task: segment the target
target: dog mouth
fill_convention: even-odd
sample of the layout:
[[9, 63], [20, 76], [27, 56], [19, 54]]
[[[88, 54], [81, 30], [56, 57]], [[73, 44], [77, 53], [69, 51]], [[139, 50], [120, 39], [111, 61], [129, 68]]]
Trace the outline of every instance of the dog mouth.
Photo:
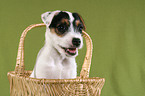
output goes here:
[[77, 48], [75, 47], [66, 48], [64, 47], [60, 47], [65, 50], [66, 53], [72, 56], [76, 55], [77, 51]]

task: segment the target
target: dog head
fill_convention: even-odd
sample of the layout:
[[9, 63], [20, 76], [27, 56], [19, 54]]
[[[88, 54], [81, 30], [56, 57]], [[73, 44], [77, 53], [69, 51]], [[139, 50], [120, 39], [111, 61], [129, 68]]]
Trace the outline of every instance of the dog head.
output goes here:
[[42, 20], [46, 25], [46, 32], [45, 36], [46, 42], [46, 44], [48, 40], [51, 41], [53, 47], [63, 56], [68, 57], [72, 56], [74, 57], [78, 55], [78, 49], [82, 48], [83, 45], [82, 30], [85, 30], [86, 28], [83, 20], [81, 16], [77, 13], [73, 13], [66, 11], [61, 11], [57, 10], [57, 11], [43, 13], [41, 16]]

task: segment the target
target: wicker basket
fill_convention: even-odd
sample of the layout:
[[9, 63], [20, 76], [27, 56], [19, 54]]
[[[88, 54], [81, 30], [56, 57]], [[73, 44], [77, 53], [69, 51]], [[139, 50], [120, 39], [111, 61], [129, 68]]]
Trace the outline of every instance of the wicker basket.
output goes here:
[[15, 71], [8, 72], [8, 77], [10, 85], [10, 95], [13, 96], [100, 96], [102, 87], [103, 87], [105, 80], [104, 78], [95, 77], [91, 78], [89, 78], [89, 72], [91, 63], [92, 53], [92, 43], [91, 39], [88, 34], [83, 31], [83, 37], [85, 38], [87, 47], [87, 50], [83, 66], [82, 65], [82, 69], [80, 73], [80, 77], [78, 77], [75, 79], [41, 79], [31, 78], [29, 77], [32, 71], [29, 71], [25, 70], [24, 63], [24, 40], [27, 33], [27, 32], [33, 28], [41, 26], [45, 26], [45, 24], [41, 23], [39, 24], [35, 24], [31, 25], [24, 30], [20, 39], [17, 57], [16, 68], [15, 66]]

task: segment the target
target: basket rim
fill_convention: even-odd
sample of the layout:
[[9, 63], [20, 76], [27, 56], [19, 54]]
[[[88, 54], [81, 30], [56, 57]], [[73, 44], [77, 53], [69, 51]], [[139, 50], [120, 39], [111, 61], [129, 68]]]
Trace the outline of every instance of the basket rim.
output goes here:
[[[52, 79], [38, 78], [33, 78], [27, 75], [28, 76], [24, 75], [26, 76], [22, 75], [24, 76], [19, 76], [19, 75], [14, 72], [16, 71], [9, 71], [7, 74], [8, 78], [12, 78], [13, 77], [21, 79], [24, 79], [28, 81], [33, 81], [38, 83], [39, 84], [40, 83], [45, 84], [49, 83], [50, 85], [50, 83], [57, 84], [63, 83], [61, 84], [66, 83], [81, 83], [79, 84], [83, 83], [81, 84], [86, 83], [90, 83], [101, 82], [105, 82], [105, 78], [95, 77], [90, 77], [92, 78], [88, 77], [90, 78], [85, 77], [87, 78], [82, 78], [78, 77], [73, 79]], [[29, 74], [33, 71], [26, 71], [25, 69], [25, 73], [28, 74]]]

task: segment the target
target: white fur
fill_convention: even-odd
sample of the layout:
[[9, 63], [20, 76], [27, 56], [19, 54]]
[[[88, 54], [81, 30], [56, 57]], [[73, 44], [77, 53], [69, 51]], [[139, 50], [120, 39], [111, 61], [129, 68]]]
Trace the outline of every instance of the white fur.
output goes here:
[[[47, 12], [41, 15], [42, 19], [42, 20], [46, 25], [45, 42], [45, 44], [41, 50], [39, 51], [36, 62], [34, 69], [30, 77], [34, 78], [38, 78], [55, 79], [67, 79], [76, 78], [77, 74], [77, 67], [76, 63], [75, 58], [78, 54], [78, 49], [79, 49], [83, 46], [83, 42], [81, 34], [78, 32], [74, 32], [73, 26], [72, 23], [74, 19], [72, 15], [72, 13], [66, 11], [69, 15], [71, 19], [70, 20], [71, 23], [70, 28], [68, 33], [62, 37], [60, 37], [55, 34], [51, 32], [48, 26], [49, 26], [55, 14], [56, 14], [61, 11], [56, 10], [58, 11], [48, 12]], [[74, 56], [66, 56], [65, 50], [60, 47], [61, 46], [68, 48], [72, 45], [72, 38], [76, 37], [74, 38], [80, 38], [81, 42], [81, 44], [79, 48], [77, 48], [77, 54]]]

